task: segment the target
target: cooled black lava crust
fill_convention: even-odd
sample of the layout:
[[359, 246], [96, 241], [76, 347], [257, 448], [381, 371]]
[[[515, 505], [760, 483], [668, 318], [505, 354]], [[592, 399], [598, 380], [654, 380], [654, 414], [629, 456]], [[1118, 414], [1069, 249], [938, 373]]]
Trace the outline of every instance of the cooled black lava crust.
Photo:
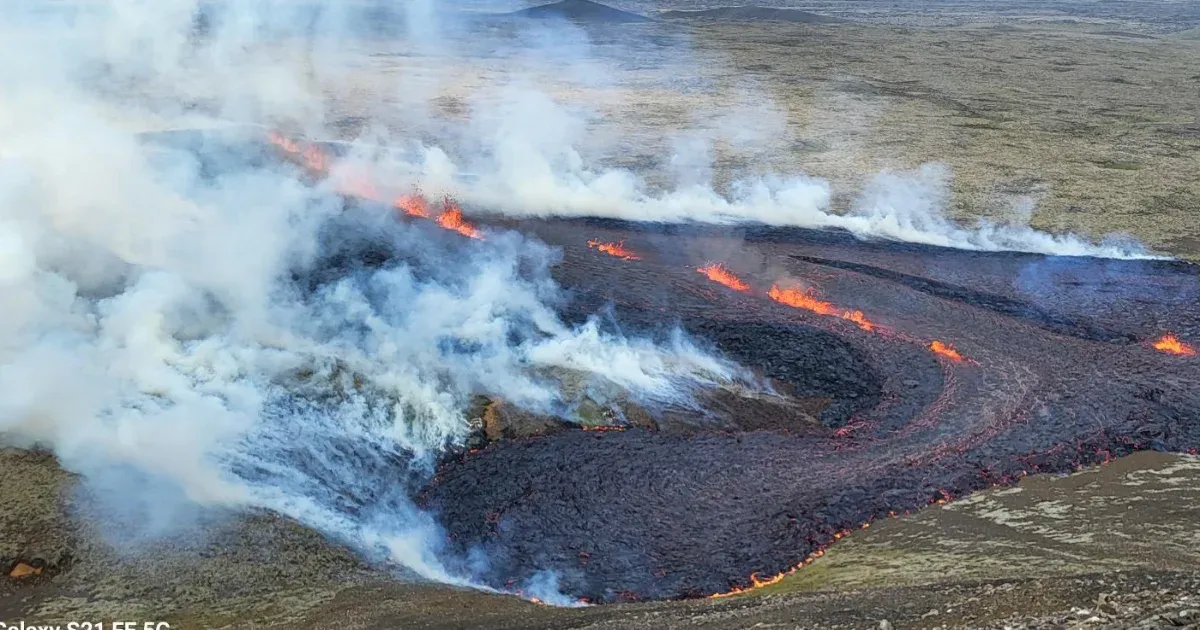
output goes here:
[[[1183, 263], [1062, 258], [1010, 253], [977, 253], [889, 243], [863, 243], [840, 233], [759, 228], [730, 235], [729, 229], [632, 225], [600, 221], [542, 221], [510, 225], [565, 250], [555, 277], [574, 295], [564, 314], [576, 318], [610, 304], [622, 326], [643, 330], [675, 324], [739, 361], [791, 385], [797, 395], [830, 400], [820, 419], [830, 430], [823, 437], [767, 431], [670, 435], [635, 429], [619, 432], [570, 431], [535, 439], [506, 442], [444, 462], [422, 499], [438, 516], [458, 553], [481, 548], [489, 559], [482, 578], [498, 587], [517, 587], [540, 571], [554, 570], [565, 593], [595, 601], [702, 596], [749, 584], [751, 574], [767, 577], [797, 564], [842, 532], [893, 512], [906, 511], [1041, 471], [1064, 471], [1140, 449], [1194, 452], [1200, 445], [1200, 358], [1164, 354], [1148, 344], [1168, 330], [1192, 342], [1200, 338], [1197, 268]], [[784, 278], [812, 282], [826, 301], [863, 312], [883, 330], [866, 332], [850, 322], [781, 305], [765, 296], [770, 284]], [[741, 293], [713, 283], [694, 269], [710, 259], [726, 262], [752, 289]], [[622, 240], [643, 259], [625, 262], [588, 248], [587, 239]], [[936, 358], [927, 345], [934, 339], [952, 343], [969, 361], [957, 363]]]
[[[1200, 343], [1200, 282], [1196, 266], [1177, 262], [1108, 260], [962, 251], [888, 242], [862, 242], [845, 233], [788, 228], [634, 224], [603, 220], [500, 221], [490, 227], [516, 229], [563, 249], [554, 277], [571, 293], [562, 315], [575, 321], [609, 308], [625, 331], [651, 332], [679, 325], [701, 341], [787, 385], [795, 396], [825, 403], [819, 417], [826, 430], [671, 433], [566, 431], [534, 439], [507, 441], [444, 461], [419, 497], [448, 531], [450, 551], [471, 559], [479, 578], [499, 588], [518, 588], [541, 571], [554, 571], [564, 593], [594, 601], [701, 596], [730, 590], [793, 567], [839, 534], [871, 520], [1016, 479], [1029, 472], [1064, 471], [1141, 449], [1193, 452], [1200, 446], [1200, 358], [1156, 352], [1149, 343], [1168, 331]], [[292, 271], [297, 296], [318, 294], [329, 283], [360, 277], [399, 258], [428, 278], [450, 284], [478, 260], [453, 253], [470, 242], [438, 228], [398, 230], [391, 209], [354, 203], [322, 233], [321, 257]], [[273, 148], [208, 132], [155, 133], [148, 141], [193, 152], [204, 178], [247, 168], [288, 168]], [[332, 449], [384, 484], [364, 497], [336, 487], [324, 488], [352, 512], [415, 485], [406, 456], [363, 454], [334, 443]], [[864, 313], [878, 328], [867, 332], [850, 321], [780, 305], [765, 295], [773, 283], [785, 281], [814, 284], [822, 300]], [[742, 293], [714, 283], [695, 270], [707, 262], [723, 262], [750, 286]], [[622, 241], [642, 259], [620, 260], [588, 247], [587, 240]], [[951, 343], [968, 359], [960, 363], [937, 358], [927, 347], [933, 339]], [[518, 247], [519, 264], [538, 268], [536, 248]], [[317, 472], [328, 462], [297, 459]], [[325, 151], [336, 156], [346, 148], [328, 144]]]

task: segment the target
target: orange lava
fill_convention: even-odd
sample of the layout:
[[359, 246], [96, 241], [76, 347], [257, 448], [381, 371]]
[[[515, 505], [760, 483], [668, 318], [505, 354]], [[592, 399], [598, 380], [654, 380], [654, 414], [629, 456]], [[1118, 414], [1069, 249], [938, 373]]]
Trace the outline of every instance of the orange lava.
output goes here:
[[299, 155], [300, 149], [297, 143], [276, 131], [270, 131], [268, 134], [268, 141], [286, 153], [293, 155]]
[[[711, 599], [716, 599], [728, 597], [775, 584], [779, 582], [825, 555], [825, 548], [819, 548], [814, 551], [800, 563], [786, 570], [768, 578], [760, 578], [757, 572], [750, 575], [750, 585], [743, 587], [735, 587], [727, 592], [717, 593], [707, 596]], [[834, 533], [834, 542], [849, 534], [849, 529]], [[864, 523], [861, 529], [866, 529], [869, 525]]]
[[[310, 172], [325, 174], [329, 171], [329, 156], [316, 144], [305, 145], [276, 131], [270, 131], [267, 135], [268, 142], [290, 157], [303, 163]], [[339, 174], [335, 189], [339, 194], [382, 202], [386, 199], [378, 190], [369, 172]], [[443, 203], [443, 210], [434, 220], [441, 227], [474, 239], [482, 239], [483, 235], [476, 227], [464, 219], [461, 208], [448, 196]], [[434, 218], [429, 202], [418, 193], [401, 195], [392, 202], [394, 206], [409, 216], [421, 218]]]
[[786, 305], [807, 310], [821, 315], [836, 316], [855, 322], [859, 327], [868, 332], [874, 330], [875, 325], [869, 321], [861, 311], [842, 311], [829, 302], [821, 301], [814, 297], [811, 291], [803, 292], [796, 289], [783, 289], [774, 284], [768, 292], [768, 296], [777, 301]]
[[[764, 580], [758, 578], [757, 572], [750, 575], [751, 585], [744, 587], [736, 587], [727, 592], [713, 594], [708, 596], [711, 599], [716, 599], [728, 597], [744, 593], [759, 588], [775, 584], [781, 581], [785, 578], [795, 573], [802, 565], [800, 565]], [[809, 564], [811, 560], [807, 559], [804, 564]]]
[[325, 153], [315, 145], [310, 145], [302, 151], [302, 157], [307, 167], [311, 170], [317, 172], [325, 172], [327, 168], [327, 159]]
[[1186, 356], [1196, 356], [1197, 350], [1188, 344], [1181, 341], [1171, 333], [1168, 333], [1152, 344], [1154, 348], [1160, 351], [1172, 354]]
[[936, 354], [957, 362], [961, 362], [964, 360], [961, 354], [950, 345], [937, 340], [930, 343], [929, 348]]
[[870, 332], [874, 330], [875, 325], [867, 319], [862, 312], [857, 310], [855, 311], [847, 311], [842, 314], [842, 318], [855, 322], [863, 330]]
[[455, 231], [462, 235], [470, 238], [482, 240], [482, 234], [471, 224], [464, 219], [461, 210], [453, 200], [446, 198], [444, 202], [444, 211], [440, 214], [436, 220], [437, 224], [442, 227], [449, 230]]
[[427, 201], [419, 195], [403, 195], [394, 200], [394, 206], [409, 216], [423, 218], [430, 218], [430, 209]]
[[[470, 238], [482, 240], [484, 235], [463, 217], [461, 209], [455, 201], [449, 197], [444, 197], [442, 211], [434, 220], [439, 227], [453, 231]], [[433, 218], [433, 210], [430, 203], [418, 193], [402, 195], [396, 198], [393, 203], [394, 207], [411, 217], [422, 218]]]
[[588, 246], [606, 254], [626, 260], [638, 260], [641, 258], [624, 247], [624, 241], [615, 242], [602, 242], [597, 239], [587, 241]]
[[276, 131], [270, 131], [268, 135], [268, 141], [285, 153], [303, 162], [309, 170], [323, 174], [328, 168], [328, 159], [324, 152], [316, 145], [309, 145], [302, 148], [300, 144]]
[[795, 289], [782, 289], [777, 285], [773, 285], [768, 292], [768, 296], [779, 302], [793, 307], [811, 311], [823, 315], [840, 315], [839, 311], [830, 303], [818, 300], [809, 292], [805, 292]]
[[726, 286], [737, 291], [744, 292], [749, 291], [749, 286], [727, 270], [724, 266], [719, 263], [711, 263], [697, 269], [697, 271], [705, 275], [711, 280]]

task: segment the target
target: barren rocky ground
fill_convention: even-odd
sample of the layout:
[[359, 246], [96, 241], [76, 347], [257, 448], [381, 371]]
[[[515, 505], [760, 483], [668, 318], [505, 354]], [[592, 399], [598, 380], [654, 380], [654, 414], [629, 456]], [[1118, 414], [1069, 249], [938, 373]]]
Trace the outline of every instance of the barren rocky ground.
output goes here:
[[167, 619], [177, 628], [314, 628], [335, 626], [347, 628], [625, 628], [629, 627], [748, 628], [871, 628], [886, 620], [895, 627], [1131, 627], [1163, 628], [1193, 625], [1200, 602], [1200, 577], [1195, 575], [1200, 463], [1195, 457], [1143, 453], [1066, 477], [1029, 477], [1013, 488], [990, 491], [904, 517], [886, 520], [849, 536], [816, 562], [784, 582], [737, 597], [700, 601], [612, 605], [570, 610], [543, 607], [514, 598], [419, 584], [362, 563], [353, 553], [291, 523], [268, 515], [229, 519], [131, 555], [107, 545], [104, 520], [82, 517], [76, 481], [44, 455], [5, 451], [2, 457], [3, 543], [0, 560], [44, 565], [40, 575], [0, 580], [0, 619], [58, 622], [82, 619], [125, 618]]

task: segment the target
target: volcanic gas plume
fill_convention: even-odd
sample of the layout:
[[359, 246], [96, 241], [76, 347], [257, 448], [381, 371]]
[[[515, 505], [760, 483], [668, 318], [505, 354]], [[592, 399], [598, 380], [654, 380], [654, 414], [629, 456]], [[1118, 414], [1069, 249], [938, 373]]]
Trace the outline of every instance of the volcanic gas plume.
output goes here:
[[[410, 2], [404, 30], [419, 69], [401, 72], [393, 93], [417, 102], [352, 141], [334, 142], [354, 80], [380, 44], [354, 3], [316, 2], [314, 8], [166, 0], [41, 8], [8, 2], [0, 12], [0, 190], [0, 280], [7, 302], [0, 320], [0, 434], [6, 446], [50, 448], [110, 513], [134, 514], [146, 527], [119, 537], [154, 537], [197, 528], [196, 510], [275, 511], [363, 552], [365, 557], [431, 580], [503, 591], [556, 603], [706, 596], [771, 584], [870, 521], [1042, 471], [1062, 471], [1141, 448], [1185, 450], [1200, 446], [1195, 339], [1200, 338], [1195, 269], [1153, 257], [1138, 245], [1097, 244], [1020, 225], [959, 225], [943, 215], [947, 173], [936, 165], [873, 177], [848, 212], [832, 212], [833, 184], [799, 173], [743, 174], [718, 191], [704, 145], [674, 157], [675, 181], [661, 188], [639, 173], [603, 166], [582, 113], [527, 82], [537, 58], [596, 69], [577, 31], [522, 38], [484, 28], [454, 41]], [[471, 96], [470, 121], [439, 119], [427, 78], [484, 55], [510, 83]], [[1029, 287], [1047, 264], [1057, 271], [1043, 286]]]

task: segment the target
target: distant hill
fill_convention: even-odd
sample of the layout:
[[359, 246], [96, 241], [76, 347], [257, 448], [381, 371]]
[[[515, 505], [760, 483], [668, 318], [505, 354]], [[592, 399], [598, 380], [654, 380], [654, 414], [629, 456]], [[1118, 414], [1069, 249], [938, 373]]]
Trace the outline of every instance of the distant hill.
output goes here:
[[624, 11], [588, 0], [562, 0], [555, 3], [530, 8], [506, 14], [505, 17], [530, 18], [538, 19], [559, 18], [578, 22], [597, 23], [627, 23], [648, 22], [652, 20], [644, 16]]
[[705, 10], [687, 11], [669, 11], [659, 14], [665, 19], [699, 19], [741, 21], [764, 21], [787, 22], [814, 24], [827, 24], [850, 23], [849, 20], [817, 14], [795, 9], [785, 9], [755, 6], [723, 7]]
[[1172, 38], [1184, 40], [1200, 40], [1200, 28], [1186, 29], [1188, 30], [1176, 31], [1168, 36]]

